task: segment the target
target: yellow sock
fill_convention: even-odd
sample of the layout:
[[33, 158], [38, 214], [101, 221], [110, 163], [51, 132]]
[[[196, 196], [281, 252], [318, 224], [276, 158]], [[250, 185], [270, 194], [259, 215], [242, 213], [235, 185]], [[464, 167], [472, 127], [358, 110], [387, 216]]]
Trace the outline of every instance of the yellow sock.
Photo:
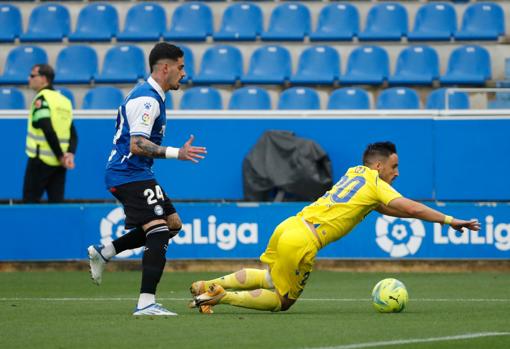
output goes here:
[[226, 289], [233, 289], [250, 290], [262, 288], [267, 289], [274, 287], [270, 284], [268, 280], [269, 278], [268, 271], [263, 269], [258, 269], [246, 268], [234, 273], [215, 279], [206, 281], [206, 287], [209, 287], [212, 283], [217, 284], [221, 286]]
[[252, 309], [261, 310], [266, 310], [275, 312], [280, 311], [281, 307], [281, 303], [279, 298], [276, 292], [264, 289], [256, 289], [258, 290], [249, 291], [227, 292], [225, 296], [220, 300], [220, 304], [229, 304], [235, 306]]

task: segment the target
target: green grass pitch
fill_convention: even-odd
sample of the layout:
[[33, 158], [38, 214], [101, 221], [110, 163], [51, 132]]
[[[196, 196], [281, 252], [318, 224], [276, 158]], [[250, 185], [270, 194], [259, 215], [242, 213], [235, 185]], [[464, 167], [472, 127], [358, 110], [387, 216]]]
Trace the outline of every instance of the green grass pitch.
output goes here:
[[[224, 273], [166, 272], [159, 287], [159, 301], [170, 309], [179, 313], [178, 317], [158, 318], [135, 318], [131, 314], [137, 299], [140, 272], [106, 272], [102, 286], [98, 287], [91, 283], [87, 272], [0, 272], [0, 348], [226, 348], [325, 348], [332, 349], [379, 348], [510, 348], [510, 273], [349, 273], [318, 271], [313, 273], [300, 300], [289, 311], [278, 313], [260, 312], [222, 305], [215, 307], [215, 314], [204, 315], [187, 308], [188, 288], [191, 281], [219, 276]], [[375, 312], [369, 299], [372, 288], [376, 282], [387, 277], [396, 277], [406, 284], [410, 298], [406, 312], [398, 314], [380, 314]]]

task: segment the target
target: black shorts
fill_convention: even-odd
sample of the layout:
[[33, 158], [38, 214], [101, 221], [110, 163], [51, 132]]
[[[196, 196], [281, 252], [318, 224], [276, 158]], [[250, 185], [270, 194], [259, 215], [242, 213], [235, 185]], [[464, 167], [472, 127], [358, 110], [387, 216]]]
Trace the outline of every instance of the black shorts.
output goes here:
[[129, 229], [140, 226], [157, 219], [165, 219], [169, 215], [177, 212], [171, 201], [156, 180], [147, 180], [128, 183], [115, 187], [110, 188], [110, 192], [122, 203], [126, 217], [125, 222], [125, 227]]

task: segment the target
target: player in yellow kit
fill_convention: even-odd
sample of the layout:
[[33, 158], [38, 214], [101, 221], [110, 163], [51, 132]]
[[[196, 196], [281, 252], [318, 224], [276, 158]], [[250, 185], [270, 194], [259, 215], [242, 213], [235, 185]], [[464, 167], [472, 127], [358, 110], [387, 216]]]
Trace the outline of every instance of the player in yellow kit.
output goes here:
[[[312, 270], [317, 252], [326, 245], [339, 239], [348, 233], [373, 210], [396, 217], [413, 218], [450, 225], [455, 229], [461, 231], [465, 228], [477, 231], [481, 227], [477, 220], [460, 220], [444, 214], [412, 200], [405, 198], [390, 185], [398, 175], [398, 157], [395, 145], [390, 142], [380, 142], [369, 145], [363, 155], [363, 165], [350, 168], [342, 178], [323, 196], [294, 216], [288, 218], [277, 226], [271, 237], [265, 252], [261, 255], [260, 260], [269, 266], [267, 270], [246, 269], [212, 280], [194, 282], [190, 289], [194, 298], [189, 306], [198, 308], [202, 313], [211, 313], [213, 305], [228, 304], [253, 309], [275, 311], [283, 311], [289, 309], [299, 297]], [[238, 291], [228, 293], [225, 289]]]

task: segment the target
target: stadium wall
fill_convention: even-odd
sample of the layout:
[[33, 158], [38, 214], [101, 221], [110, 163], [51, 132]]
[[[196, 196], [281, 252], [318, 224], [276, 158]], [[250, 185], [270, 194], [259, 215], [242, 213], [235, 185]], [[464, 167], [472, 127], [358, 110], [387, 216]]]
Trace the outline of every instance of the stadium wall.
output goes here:
[[[510, 162], [504, 160], [510, 152], [508, 133], [510, 126], [510, 116], [502, 114], [470, 115], [446, 117], [426, 111], [413, 111], [412, 115], [404, 111], [379, 112], [298, 112], [260, 112], [256, 114], [228, 112], [173, 112], [167, 123], [165, 145], [181, 146], [192, 133], [196, 138], [196, 144], [208, 147], [208, 157], [199, 164], [185, 162], [156, 160], [155, 168], [156, 176], [171, 198], [179, 200], [243, 200], [242, 161], [265, 130], [291, 130], [298, 136], [314, 140], [324, 148], [332, 160], [334, 180], [338, 180], [348, 167], [359, 164], [363, 150], [368, 143], [384, 140], [396, 142], [400, 158], [400, 177], [395, 183], [396, 188], [410, 198], [421, 200], [460, 201], [508, 201], [510, 197], [510, 186], [505, 185], [510, 168]], [[74, 200], [112, 200], [111, 195], [106, 191], [103, 180], [105, 163], [110, 152], [115, 123], [112, 111], [76, 111], [76, 122], [79, 138], [76, 169], [68, 172], [66, 198]], [[0, 150], [2, 162], [0, 200], [20, 200], [26, 159], [24, 152], [26, 132], [26, 116], [24, 111], [1, 112], [0, 117], [4, 143]]]

